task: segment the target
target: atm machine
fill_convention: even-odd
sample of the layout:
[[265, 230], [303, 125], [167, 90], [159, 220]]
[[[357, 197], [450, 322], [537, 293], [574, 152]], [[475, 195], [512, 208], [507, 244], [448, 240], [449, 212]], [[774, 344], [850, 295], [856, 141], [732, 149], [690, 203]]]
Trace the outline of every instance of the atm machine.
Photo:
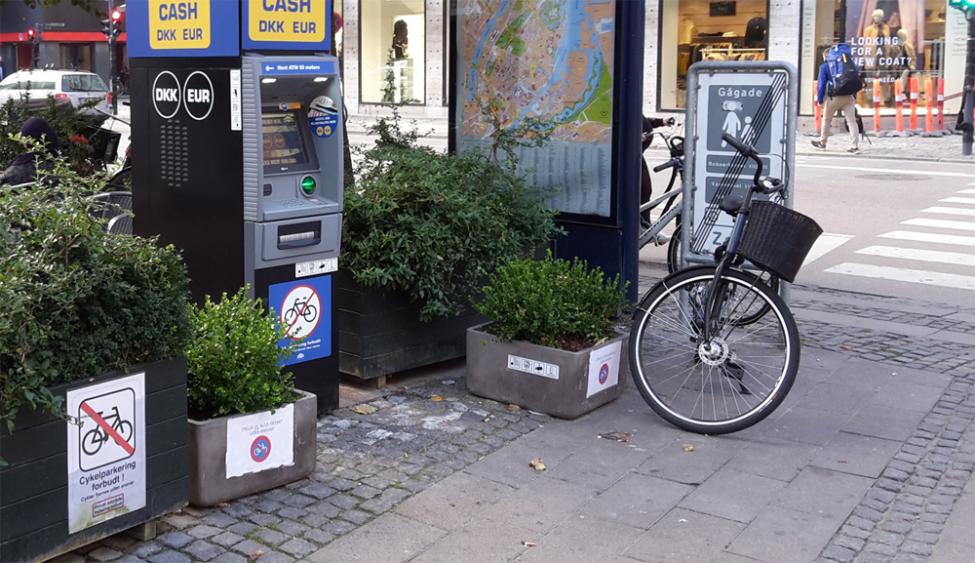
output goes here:
[[[128, 9], [133, 145], [134, 230], [139, 235], [152, 236], [181, 250], [190, 276], [195, 301], [233, 293], [246, 284], [279, 319], [288, 335], [280, 344], [293, 347], [284, 367], [294, 373], [297, 387], [317, 394], [319, 414], [338, 408], [338, 351], [335, 328], [332, 273], [336, 270], [340, 244], [343, 191], [342, 96], [337, 58], [325, 54], [328, 40], [290, 35], [291, 41], [256, 41], [248, 35], [248, 11], [235, 2], [183, 0], [196, 21], [161, 20], [151, 7], [159, 3], [131, 2]], [[205, 37], [198, 43], [182, 41], [180, 37]], [[230, 21], [241, 21], [232, 34]]]

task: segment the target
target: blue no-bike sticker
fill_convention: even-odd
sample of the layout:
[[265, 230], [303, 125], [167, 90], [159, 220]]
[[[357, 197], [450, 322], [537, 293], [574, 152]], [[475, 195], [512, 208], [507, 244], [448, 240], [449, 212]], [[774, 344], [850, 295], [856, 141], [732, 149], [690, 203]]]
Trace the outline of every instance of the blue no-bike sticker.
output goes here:
[[331, 331], [332, 276], [319, 276], [295, 281], [276, 284], [269, 287], [269, 300], [271, 307], [285, 331], [287, 336], [278, 343], [283, 348], [289, 346], [293, 346], [293, 353], [283, 361], [281, 365], [291, 365], [331, 356], [332, 352]]
[[259, 463], [264, 461], [269, 457], [271, 450], [271, 444], [270, 439], [266, 436], [261, 435], [254, 440], [250, 448], [250, 453], [252, 460]]

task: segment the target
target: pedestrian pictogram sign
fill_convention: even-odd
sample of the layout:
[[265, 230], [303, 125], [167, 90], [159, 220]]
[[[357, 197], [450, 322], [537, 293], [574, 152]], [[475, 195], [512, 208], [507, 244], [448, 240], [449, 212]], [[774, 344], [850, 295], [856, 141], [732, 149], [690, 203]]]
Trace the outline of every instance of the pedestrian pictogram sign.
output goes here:
[[289, 347], [293, 350], [291, 355], [283, 361], [283, 365], [292, 365], [330, 356], [332, 352], [331, 348], [332, 318], [331, 320], [332, 290], [331, 276], [317, 276], [269, 286], [269, 301], [275, 314], [285, 331], [286, 337], [279, 342], [280, 347]]
[[66, 398], [67, 412], [71, 418], [66, 424], [68, 451], [67, 461], [69, 533], [74, 533], [128, 512], [144, 507], [146, 502], [145, 455], [145, 374], [141, 373], [67, 391]]

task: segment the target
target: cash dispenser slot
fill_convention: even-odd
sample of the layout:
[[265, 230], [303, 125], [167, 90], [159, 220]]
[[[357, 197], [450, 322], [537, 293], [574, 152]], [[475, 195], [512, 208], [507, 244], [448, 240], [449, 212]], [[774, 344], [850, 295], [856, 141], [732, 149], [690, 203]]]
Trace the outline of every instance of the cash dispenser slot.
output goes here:
[[321, 241], [321, 221], [314, 221], [302, 223], [278, 226], [278, 241], [277, 246], [279, 250], [286, 250], [318, 245]]

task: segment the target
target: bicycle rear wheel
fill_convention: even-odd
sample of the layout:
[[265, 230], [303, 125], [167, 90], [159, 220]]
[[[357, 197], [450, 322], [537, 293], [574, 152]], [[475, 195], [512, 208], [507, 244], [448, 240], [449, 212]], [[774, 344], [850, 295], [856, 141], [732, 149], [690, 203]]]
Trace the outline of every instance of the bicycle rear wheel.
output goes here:
[[[799, 365], [799, 337], [794, 318], [779, 296], [750, 274], [732, 270], [724, 273], [719, 281], [720, 294], [714, 333], [708, 343], [703, 338], [703, 307], [716, 270], [712, 266], [684, 270], [669, 276], [655, 286], [643, 299], [633, 318], [629, 344], [630, 367], [636, 386], [651, 408], [670, 423], [692, 432], [710, 434], [734, 432], [748, 427], [765, 418], [779, 406], [793, 385]], [[742, 317], [768, 307], [768, 313], [747, 326], [741, 323]]]

